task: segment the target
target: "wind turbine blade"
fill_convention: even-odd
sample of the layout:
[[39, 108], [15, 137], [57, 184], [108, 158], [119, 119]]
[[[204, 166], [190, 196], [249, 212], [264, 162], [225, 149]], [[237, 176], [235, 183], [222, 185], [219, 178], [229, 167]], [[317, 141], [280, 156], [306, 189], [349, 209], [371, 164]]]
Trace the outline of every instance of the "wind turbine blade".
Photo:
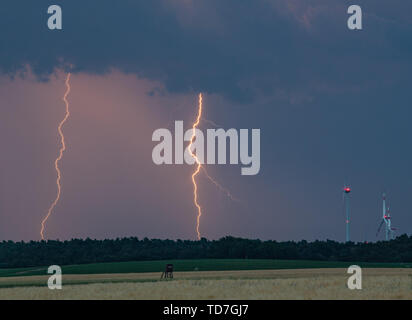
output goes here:
[[384, 221], [385, 220], [382, 220], [380, 225], [379, 226], [379, 227], [376, 233], [376, 235], [377, 237], [383, 225]]

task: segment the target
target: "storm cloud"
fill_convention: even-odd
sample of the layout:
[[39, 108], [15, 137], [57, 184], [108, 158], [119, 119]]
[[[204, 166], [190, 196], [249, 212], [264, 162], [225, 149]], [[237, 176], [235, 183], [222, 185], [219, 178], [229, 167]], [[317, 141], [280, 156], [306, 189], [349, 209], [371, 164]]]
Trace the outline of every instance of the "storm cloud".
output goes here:
[[[196, 114], [196, 94], [204, 93], [204, 117], [226, 128], [261, 128], [261, 170], [257, 176], [241, 177], [236, 166], [209, 166], [208, 171], [243, 202], [234, 205], [202, 176], [199, 180], [199, 197], [204, 210], [201, 229], [205, 237], [216, 238], [227, 235], [267, 239], [344, 239], [344, 220], [342, 204], [342, 184], [348, 179], [352, 186], [353, 240], [374, 240], [381, 213], [381, 193], [387, 192], [397, 233], [412, 233], [410, 194], [412, 190], [411, 111], [412, 91], [412, 1], [359, 0], [355, 1], [337, 0], [155, 0], [151, 1], [67, 0], [2, 0], [0, 8], [0, 239], [38, 239], [39, 224], [56, 191], [53, 163], [58, 149], [57, 123], [62, 119], [65, 71], [73, 72], [70, 99], [72, 114], [64, 129], [69, 147], [61, 163], [64, 176], [63, 197], [48, 225], [47, 234], [50, 238], [142, 236], [166, 238], [194, 238], [195, 211], [192, 200], [191, 166], [155, 166], [151, 158], [153, 131], [182, 119], [189, 126]], [[358, 3], [363, 9], [363, 31], [350, 31], [347, 26], [347, 7]], [[49, 30], [47, 8], [53, 4], [61, 5], [63, 12], [63, 30]]]
[[[185, 0], [127, 1], [94, 0], [56, 1], [7, 1], [2, 1], [0, 15], [0, 67], [3, 73], [13, 74], [29, 65], [40, 79], [45, 80], [58, 68], [72, 68], [74, 72], [103, 74], [114, 68], [126, 73], [132, 73], [144, 78], [161, 81], [172, 92], [188, 92], [194, 90], [220, 94], [240, 102], [253, 101], [257, 96], [293, 94], [298, 99], [309, 98], [311, 92], [340, 91], [352, 91], [367, 86], [377, 86], [378, 81], [402, 82], [411, 70], [412, 41], [410, 36], [412, 31], [410, 15], [412, 4], [405, 1], [358, 1], [364, 12], [364, 31], [351, 33], [346, 26], [348, 15], [346, 11], [351, 2], [338, 0], [289, 1], [281, 0], [263, 0], [257, 1], [235, 0], [220, 1], [216, 0], [198, 1]], [[52, 4], [59, 4], [63, 11], [63, 30], [52, 31], [47, 28], [47, 7]]]

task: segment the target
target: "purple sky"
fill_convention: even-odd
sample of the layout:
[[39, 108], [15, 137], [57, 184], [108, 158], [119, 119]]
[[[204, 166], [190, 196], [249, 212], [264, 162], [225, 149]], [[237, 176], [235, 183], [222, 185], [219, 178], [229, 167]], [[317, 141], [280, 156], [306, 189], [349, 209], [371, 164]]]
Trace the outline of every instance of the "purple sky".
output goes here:
[[193, 204], [191, 174], [195, 168], [187, 165], [157, 166], [152, 163], [152, 131], [165, 127], [172, 129], [175, 120], [183, 120], [188, 129], [196, 116], [198, 92], [204, 93], [204, 116], [226, 128], [261, 128], [261, 172], [256, 176], [240, 176], [240, 166], [208, 166], [208, 172], [242, 201], [233, 203], [203, 176], [199, 176], [199, 199], [204, 211], [201, 223], [202, 235], [211, 239], [229, 235], [253, 238], [284, 240], [345, 239], [342, 191], [344, 181], [349, 180], [353, 188], [352, 211], [352, 238], [357, 241], [374, 240], [380, 217], [382, 192], [387, 192], [395, 226], [399, 228], [398, 234], [412, 232], [411, 197], [412, 190], [411, 153], [412, 49], [412, 4], [406, 1], [358, 1], [364, 12], [364, 31], [349, 31], [346, 25], [348, 1], [316, 0], [202, 1], [100, 2], [86, 0], [63, 3], [63, 31], [53, 32], [46, 28], [48, 1], [28, 1], [16, 24], [10, 12], [19, 11], [21, 5], [11, 0], [0, 3], [0, 35], [5, 45], [0, 48], [0, 240], [39, 240], [40, 223], [56, 194], [54, 162], [59, 148], [58, 124], [64, 116], [65, 73], [72, 64], [71, 92], [69, 96], [71, 116], [64, 127], [67, 148], [60, 166], [63, 174], [61, 199], [46, 226], [46, 238], [70, 239], [75, 237], [108, 238], [126, 236], [195, 239], [196, 209]]

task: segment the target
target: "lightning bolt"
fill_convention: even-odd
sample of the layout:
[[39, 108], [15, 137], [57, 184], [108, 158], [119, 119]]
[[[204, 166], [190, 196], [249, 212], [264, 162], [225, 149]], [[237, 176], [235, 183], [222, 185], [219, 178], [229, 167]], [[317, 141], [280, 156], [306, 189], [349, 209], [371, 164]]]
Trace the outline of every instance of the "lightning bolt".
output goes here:
[[[202, 167], [203, 170], [207, 178], [222, 192], [231, 200], [235, 202], [240, 202], [240, 200], [234, 197], [229, 190], [225, 188], [218, 182], [213, 178], [211, 177], [205, 167]], [[213, 126], [218, 128], [223, 126], [218, 124], [213, 121], [208, 119], [202, 118], [201, 120], [212, 125]]]
[[199, 230], [200, 226], [200, 218], [202, 215], [202, 211], [201, 207], [198, 202], [197, 188], [196, 177], [199, 173], [202, 167], [202, 166], [197, 156], [193, 153], [192, 148], [193, 142], [195, 138], [196, 134], [196, 127], [199, 125], [202, 113], [202, 95], [203, 94], [199, 93], [198, 98], [198, 112], [196, 120], [193, 125], [192, 129], [193, 129], [192, 135], [188, 149], [191, 155], [195, 160], [197, 164], [196, 170], [193, 173], [191, 177], [194, 189], [194, 203], [198, 211], [196, 229], [197, 234], [197, 238], [200, 240], [201, 239], [201, 235]]
[[203, 119], [201, 120], [212, 125], [213, 126], [218, 128], [221, 127], [220, 125], [211, 120], [207, 119]]
[[67, 97], [70, 92], [70, 78], [71, 74], [69, 72], [65, 82], [66, 88], [66, 92], [64, 93], [63, 100], [65, 104], [66, 111], [64, 119], [59, 123], [58, 130], [61, 140], [61, 146], [58, 157], [55, 161], [55, 167], [57, 174], [57, 178], [56, 182], [57, 186], [57, 195], [54, 201], [48, 210], [47, 214], [41, 223], [41, 229], [40, 231], [41, 239], [44, 240], [44, 234], [45, 224], [59, 201], [61, 193], [61, 172], [59, 166], [59, 162], [62, 160], [63, 154], [66, 149], [65, 138], [62, 129], [63, 126], [68, 119], [70, 115], [69, 107], [69, 103]]
[[202, 167], [203, 170], [207, 178], [222, 192], [230, 199], [235, 202], [240, 202], [240, 200], [233, 196], [229, 190], [225, 188], [213, 178], [210, 176], [205, 167]]
[[200, 219], [202, 215], [202, 209], [198, 201], [198, 187], [196, 181], [196, 177], [202, 169], [208, 179], [232, 200], [235, 201], [240, 201], [233, 196], [227, 189], [222, 186], [214, 179], [210, 176], [206, 169], [201, 163], [198, 157], [193, 153], [192, 148], [193, 143], [196, 136], [196, 129], [199, 125], [201, 120], [205, 121], [215, 125], [211, 120], [201, 119], [203, 109], [202, 100], [203, 102], [202, 92], [198, 96], [198, 112], [196, 120], [192, 127], [193, 132], [188, 148], [190, 154], [195, 160], [197, 166], [191, 177], [193, 185], [193, 201], [197, 209], [198, 213], [196, 223], [196, 227], [197, 237], [199, 241], [201, 239], [200, 228]]

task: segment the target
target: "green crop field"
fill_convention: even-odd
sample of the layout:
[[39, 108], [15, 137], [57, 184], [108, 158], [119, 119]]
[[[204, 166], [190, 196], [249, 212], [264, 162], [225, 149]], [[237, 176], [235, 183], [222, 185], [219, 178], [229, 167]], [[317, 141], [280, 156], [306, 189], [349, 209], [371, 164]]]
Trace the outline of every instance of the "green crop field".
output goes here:
[[[173, 263], [175, 271], [218, 271], [241, 270], [259, 270], [282, 269], [301, 269], [324, 268], [346, 268], [352, 264], [356, 264], [362, 267], [369, 268], [412, 268], [412, 263], [367, 263], [345, 262], [314, 261], [296, 260], [235, 259], [203, 259], [199, 260], [169, 260], [147, 261], [123, 262], [101, 263], [91, 264], [62, 266], [63, 274], [99, 274], [122, 273], [132, 273], [163, 272], [166, 263]], [[39, 275], [46, 275], [47, 267], [34, 267], [31, 268], [0, 269], [0, 277], [7, 277]]]

